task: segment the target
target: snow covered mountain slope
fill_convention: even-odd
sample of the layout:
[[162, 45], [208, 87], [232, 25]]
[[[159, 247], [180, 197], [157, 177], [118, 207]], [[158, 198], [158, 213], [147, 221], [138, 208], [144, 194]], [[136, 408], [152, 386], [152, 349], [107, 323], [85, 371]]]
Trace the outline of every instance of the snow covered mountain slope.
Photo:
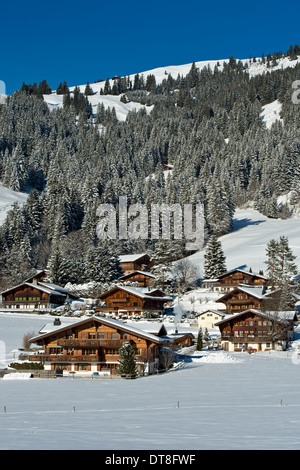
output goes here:
[[[89, 96], [88, 95], [88, 99], [91, 104], [93, 108], [93, 114], [95, 115], [97, 111], [97, 105], [103, 103], [105, 109], [111, 108], [115, 108], [117, 118], [121, 121], [124, 121], [129, 111], [138, 110], [144, 107], [149, 113], [152, 107], [147, 107], [136, 102], [122, 103], [120, 100], [120, 96], [110, 95], [100, 95], [98, 91], [95, 95]], [[49, 95], [44, 95], [44, 100], [48, 105], [49, 108], [52, 109], [63, 106], [63, 95], [58, 95], [57, 96], [55, 92]], [[100, 88], [94, 85], [98, 85], [100, 84], [95, 84], [91, 86], [94, 90]], [[79, 87], [82, 93], [83, 91], [84, 93], [85, 85]], [[75, 87], [71, 87], [70, 92], [72, 93]]]
[[[150, 113], [152, 106], [147, 107], [139, 103], [131, 102], [127, 104], [120, 102], [120, 96], [108, 95], [100, 95], [100, 90], [104, 88], [105, 82], [90, 83], [90, 86], [95, 94], [88, 98], [93, 107], [93, 111], [95, 115], [98, 103], [103, 103], [105, 109], [115, 107], [117, 117], [120, 121], [125, 120], [129, 111], [145, 108]], [[277, 60], [277, 65], [268, 67], [266, 63], [264, 64], [258, 59], [254, 63], [252, 59], [240, 59], [251, 77], [271, 71], [280, 69], [284, 69], [288, 67], [293, 67], [300, 62], [300, 59], [291, 61], [287, 56]], [[159, 84], [170, 75], [175, 79], [179, 76], [186, 76], [189, 72], [193, 63], [181, 65], [173, 65], [140, 72], [136, 72], [145, 78], [149, 75], [154, 75], [157, 84]], [[216, 66], [221, 71], [223, 68], [224, 63], [228, 63], [230, 59], [222, 59], [218, 60], [211, 60], [194, 62], [199, 71], [209, 66], [213, 71]], [[57, 107], [61, 107], [63, 102], [63, 95], [56, 95], [55, 90], [52, 94], [43, 96], [50, 109]], [[279, 114], [279, 104], [275, 102], [274, 106], [266, 109], [265, 114], [271, 124], [271, 112], [273, 121], [276, 114]], [[86, 84], [77, 85], [81, 92], [84, 93]], [[134, 81], [135, 74], [129, 75], [130, 80]], [[75, 85], [69, 87], [71, 93], [74, 91]], [[113, 85], [113, 81], [111, 78], [110, 82], [111, 88]]]
[[[268, 218], [257, 211], [252, 209], [237, 209], [235, 214], [233, 230], [229, 233], [219, 238], [222, 244], [222, 248], [226, 257], [227, 269], [229, 270], [238, 267], [248, 269], [252, 268], [253, 272], [265, 271], [266, 251], [266, 246], [271, 239], [279, 240], [282, 235], [288, 238], [290, 247], [297, 259], [295, 261], [300, 270], [300, 218], [293, 218], [284, 220]], [[200, 271], [200, 275], [203, 276], [203, 266], [204, 250], [202, 250], [188, 257], [188, 259], [198, 266]]]
[[270, 128], [274, 122], [278, 120], [281, 121], [280, 113], [282, 105], [277, 99], [273, 102], [265, 105], [262, 109], [261, 117], [262, 119], [265, 123], [267, 128]]
[[11, 209], [12, 205], [14, 202], [18, 202], [20, 204], [24, 203], [26, 201], [28, 194], [13, 191], [5, 187], [0, 184], [0, 225], [4, 222], [7, 212]]

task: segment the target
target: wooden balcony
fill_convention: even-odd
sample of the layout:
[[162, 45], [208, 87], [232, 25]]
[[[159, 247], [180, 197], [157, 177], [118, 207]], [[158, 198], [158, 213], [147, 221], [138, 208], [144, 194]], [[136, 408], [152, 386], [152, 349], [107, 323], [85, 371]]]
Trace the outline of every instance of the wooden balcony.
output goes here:
[[272, 342], [272, 338], [270, 334], [270, 336], [263, 336], [251, 335], [253, 336], [247, 335], [249, 336], [225, 336], [221, 338], [224, 341], [229, 341], [233, 343], [246, 343], [244, 344], [256, 342], [259, 343]]
[[36, 355], [31, 355], [30, 358], [31, 361], [47, 362], [64, 363], [82, 363], [99, 362], [103, 361], [103, 357], [102, 357], [98, 355], [66, 355], [60, 354], [54, 355], [38, 354]]
[[20, 305], [26, 305], [47, 306], [49, 305], [49, 301], [45, 300], [41, 301], [25, 300], [21, 300], [23, 301], [2, 301], [2, 308], [7, 308], [16, 307]]
[[61, 339], [57, 340], [57, 345], [62, 347], [79, 349], [80, 348], [89, 348], [87, 347], [94, 348], [106, 347], [115, 348], [120, 348], [126, 340], [94, 339]]

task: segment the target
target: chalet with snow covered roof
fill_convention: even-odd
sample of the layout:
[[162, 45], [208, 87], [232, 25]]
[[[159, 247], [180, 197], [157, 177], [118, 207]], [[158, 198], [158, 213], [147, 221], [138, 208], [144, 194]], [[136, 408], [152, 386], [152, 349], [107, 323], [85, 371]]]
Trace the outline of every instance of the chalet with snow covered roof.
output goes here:
[[64, 304], [69, 296], [69, 291], [61, 287], [51, 283], [45, 282], [44, 280], [46, 276], [44, 272], [41, 271], [21, 284], [13, 287], [1, 293], [2, 308], [10, 310], [26, 310], [43, 311], [55, 308]]
[[178, 348], [191, 346], [195, 341], [195, 338], [192, 332], [179, 332], [177, 328], [174, 332], [168, 333], [168, 332], [164, 324], [162, 324], [162, 325], [158, 332], [156, 333], [151, 332], [164, 340], [167, 347], [173, 348], [177, 349]]
[[293, 341], [294, 332], [294, 328], [297, 324], [297, 316], [295, 312], [265, 312], [255, 309], [248, 309], [233, 315], [227, 315], [220, 321], [215, 324], [220, 328], [221, 336], [221, 344], [224, 350], [229, 351], [241, 351], [243, 350], [250, 351], [254, 349], [258, 351], [265, 351], [274, 349], [281, 350], [285, 350], [289, 341]]
[[202, 282], [203, 287], [210, 288], [214, 291], [219, 292], [225, 292], [229, 291], [233, 289], [239, 285], [254, 286], [254, 287], [267, 285], [268, 281], [267, 277], [261, 274], [252, 272], [237, 268], [236, 268], [221, 275], [215, 279], [207, 279]]
[[105, 313], [106, 315], [117, 316], [131, 316], [138, 315], [138, 316], [150, 314], [161, 315], [163, 311], [164, 303], [173, 301], [172, 297], [168, 296], [162, 291], [157, 289], [124, 286], [118, 285], [98, 296], [98, 299], [106, 304], [96, 308], [96, 311]]
[[216, 322], [221, 320], [225, 317], [225, 313], [218, 310], [212, 309], [208, 309], [204, 311], [199, 313], [195, 315], [197, 319], [198, 323], [198, 327], [203, 329], [204, 328], [215, 328], [215, 324]]
[[268, 290], [265, 286], [261, 287], [249, 287], [239, 286], [228, 292], [218, 299], [218, 302], [225, 304], [227, 313], [232, 314], [237, 313], [244, 310], [251, 309], [274, 310], [274, 306], [279, 295], [281, 291], [277, 290]]
[[119, 278], [118, 281], [120, 281], [125, 284], [132, 283], [138, 284], [139, 287], [147, 287], [151, 286], [155, 279], [154, 275], [148, 272], [144, 271], [134, 271], [132, 272], [124, 275]]
[[125, 342], [129, 342], [134, 349], [138, 373], [142, 375], [156, 372], [159, 366], [160, 350], [165, 344], [164, 339], [126, 324], [118, 320], [93, 316], [83, 320], [77, 320], [73, 323], [64, 325], [55, 320], [52, 325], [43, 327], [42, 334], [31, 338], [31, 343], [35, 343], [42, 348], [41, 353], [30, 356], [30, 360], [43, 363], [44, 369], [56, 374], [65, 376], [78, 375], [88, 376], [99, 375], [117, 375], [119, 367], [120, 349]]
[[119, 256], [120, 262], [120, 266], [122, 269], [124, 273], [124, 275], [131, 273], [135, 271], [149, 271], [153, 265], [153, 263], [149, 255], [145, 253], [140, 253], [142, 254], [133, 254], [123, 255]]

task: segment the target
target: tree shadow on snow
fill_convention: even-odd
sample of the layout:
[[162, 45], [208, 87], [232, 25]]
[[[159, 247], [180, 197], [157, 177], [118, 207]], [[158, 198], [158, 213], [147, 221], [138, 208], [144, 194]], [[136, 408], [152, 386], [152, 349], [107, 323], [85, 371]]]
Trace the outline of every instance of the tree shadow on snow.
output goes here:
[[254, 220], [247, 218], [243, 218], [245, 219], [237, 219], [239, 220], [234, 219], [233, 222], [233, 228], [231, 232], [235, 232], [245, 227], [254, 225], [256, 226], [261, 224], [265, 222], [265, 220]]

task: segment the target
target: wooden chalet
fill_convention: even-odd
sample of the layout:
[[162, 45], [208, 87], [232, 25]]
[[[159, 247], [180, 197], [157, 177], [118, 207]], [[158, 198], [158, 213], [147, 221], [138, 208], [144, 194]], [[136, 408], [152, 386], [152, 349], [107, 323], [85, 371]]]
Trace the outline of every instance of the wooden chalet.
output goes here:
[[265, 312], [255, 309], [248, 309], [233, 315], [228, 315], [214, 325], [219, 327], [221, 334], [221, 344], [224, 350], [229, 351], [255, 350], [262, 351], [275, 349], [280, 350], [285, 350], [289, 341], [293, 341], [294, 327], [297, 323], [297, 316], [295, 312]]
[[18, 310], [42, 310], [55, 308], [64, 304], [69, 296], [68, 290], [51, 283], [45, 282], [46, 274], [43, 270], [34, 276], [26, 280], [21, 284], [13, 287], [1, 293], [1, 304], [3, 309]]
[[135, 271], [149, 271], [149, 270], [153, 265], [153, 263], [149, 255], [145, 253], [141, 253], [143, 254], [132, 254], [119, 256], [120, 262], [120, 266], [122, 269], [124, 273], [124, 275], [131, 273]]
[[133, 287], [118, 285], [98, 296], [98, 299], [102, 301], [105, 305], [96, 308], [96, 311], [111, 315], [118, 316], [126, 315], [127, 316], [153, 314], [160, 315], [163, 311], [164, 304], [173, 300], [172, 297], [167, 296], [165, 293], [158, 289], [145, 288], [137, 287]]
[[119, 350], [125, 342], [130, 342], [134, 349], [138, 374], [143, 374], [156, 372], [159, 366], [160, 348], [165, 344], [162, 338], [127, 325], [118, 320], [106, 318], [100, 318], [95, 316], [84, 320], [78, 320], [71, 324], [61, 325], [60, 320], [56, 320], [49, 326], [45, 326], [40, 335], [31, 338], [31, 343], [35, 343], [44, 349], [41, 353], [29, 356], [32, 361], [38, 361], [44, 364], [44, 369], [59, 375], [68, 376], [74, 374], [87, 376], [98, 375], [117, 375], [119, 367]]
[[139, 287], [148, 287], [152, 285], [155, 279], [154, 275], [148, 272], [144, 271], [133, 271], [133, 272], [123, 275], [117, 280], [125, 284], [126, 283], [137, 283]]
[[204, 311], [199, 313], [195, 315], [197, 319], [199, 328], [215, 328], [215, 323], [221, 320], [227, 315], [223, 312], [215, 309], [208, 309]]
[[226, 292], [231, 290], [235, 288], [236, 286], [241, 285], [251, 286], [255, 287], [266, 286], [268, 282], [268, 278], [263, 275], [256, 273], [237, 268], [227, 272], [220, 276], [216, 279], [207, 279], [202, 282], [203, 287], [210, 288], [214, 291], [219, 292]]
[[275, 302], [279, 292], [277, 289], [276, 291], [268, 290], [265, 286], [261, 287], [250, 287], [238, 286], [224, 295], [217, 300], [222, 303], [226, 306], [226, 313], [231, 314], [237, 313], [244, 310], [252, 308], [262, 310], [268, 309], [275, 310], [270, 306]]
[[166, 346], [177, 349], [178, 348], [185, 347], [189, 347], [193, 345], [195, 340], [193, 333], [187, 332], [178, 332], [177, 330], [173, 333], [168, 333], [166, 328], [164, 324], [163, 324], [158, 332], [159, 333], [152, 333], [154, 334], [161, 338], [165, 341]]

